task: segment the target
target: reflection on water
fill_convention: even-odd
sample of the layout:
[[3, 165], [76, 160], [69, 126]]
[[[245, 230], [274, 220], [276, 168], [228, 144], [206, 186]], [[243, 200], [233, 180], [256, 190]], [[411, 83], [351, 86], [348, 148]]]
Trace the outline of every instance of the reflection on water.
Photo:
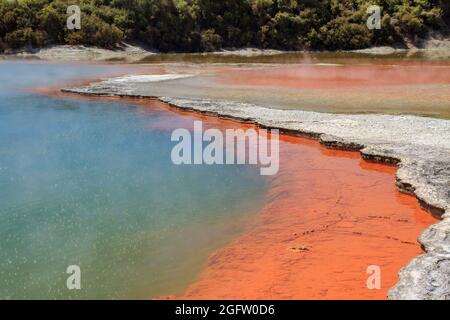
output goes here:
[[[195, 276], [209, 253], [242, 231], [245, 221], [260, 207], [264, 192], [264, 181], [257, 168], [246, 166], [174, 166], [170, 159], [171, 146], [170, 138], [171, 130], [163, 130], [175, 121], [180, 125], [194, 122], [194, 118], [171, 113], [156, 105], [147, 107], [137, 106], [131, 102], [90, 100], [59, 99], [36, 95], [21, 91], [24, 87], [59, 83], [68, 79], [116, 72], [115, 67], [44, 64], [31, 64], [15, 62], [0, 64], [0, 190], [0, 298], [151, 298], [156, 296], [181, 293], [185, 287]], [[70, 265], [80, 265], [82, 278], [80, 291], [68, 291], [66, 287], [66, 268]]]
[[411, 62], [418, 61], [435, 61], [450, 62], [450, 52], [443, 50], [419, 50], [417, 51], [400, 51], [389, 53], [376, 55], [362, 52], [292, 52], [264, 54], [255, 53], [246, 55], [234, 54], [232, 52], [226, 53], [221, 53], [185, 54], [181, 53], [173, 54], [160, 54], [150, 55], [136, 63], [184, 63], [217, 64], [294, 64], [303, 62], [306, 60], [317, 63], [341, 63], [345, 64], [364, 63], [393, 63], [401, 61], [407, 61]]

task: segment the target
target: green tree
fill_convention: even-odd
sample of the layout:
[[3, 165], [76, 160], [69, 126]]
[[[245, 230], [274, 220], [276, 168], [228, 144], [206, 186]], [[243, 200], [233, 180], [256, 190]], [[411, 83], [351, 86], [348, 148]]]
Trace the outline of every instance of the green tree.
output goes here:
[[[56, 44], [83, 44], [114, 48], [123, 41], [138, 41], [149, 45], [158, 50], [164, 51], [209, 51], [229, 47], [253, 46], [291, 50], [307, 48], [336, 50], [361, 48], [373, 45], [391, 44], [425, 36], [429, 31], [436, 30], [444, 32], [448, 29], [450, 17], [450, 1], [446, 0], [219, 0], [74, 0], [73, 4], [80, 5], [82, 16], [82, 30], [69, 30], [65, 27], [67, 16], [66, 11], [68, 4], [66, 0], [0, 0], [0, 38], [2, 42], [0, 50]], [[368, 30], [366, 26], [367, 7], [374, 4], [382, 8], [382, 30]]]

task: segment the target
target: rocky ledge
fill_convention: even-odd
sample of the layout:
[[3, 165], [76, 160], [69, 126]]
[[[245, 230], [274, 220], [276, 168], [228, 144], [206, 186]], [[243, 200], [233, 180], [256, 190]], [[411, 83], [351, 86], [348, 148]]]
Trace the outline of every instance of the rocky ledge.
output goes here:
[[424, 231], [419, 240], [426, 253], [413, 259], [399, 274], [399, 282], [389, 291], [388, 298], [393, 299], [450, 299], [450, 121], [414, 116], [365, 115], [332, 114], [291, 110], [279, 110], [252, 105], [227, 101], [198, 100], [167, 97], [151, 97], [136, 90], [136, 84], [132, 81], [115, 81], [108, 80], [80, 88], [63, 89], [63, 91], [88, 95], [106, 95], [146, 98], [157, 98], [173, 107], [253, 123], [264, 128], [276, 128], [285, 133], [296, 135], [302, 135], [317, 139], [326, 147], [359, 151], [365, 160], [392, 163], [398, 166], [396, 181], [399, 190], [416, 196], [421, 205], [434, 215], [442, 220]]

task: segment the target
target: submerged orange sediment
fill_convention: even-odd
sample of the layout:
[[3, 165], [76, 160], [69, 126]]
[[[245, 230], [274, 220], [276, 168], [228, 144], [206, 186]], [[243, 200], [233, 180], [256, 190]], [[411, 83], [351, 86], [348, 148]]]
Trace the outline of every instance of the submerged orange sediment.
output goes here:
[[220, 83], [238, 85], [269, 86], [285, 88], [306, 89], [337, 89], [347, 88], [404, 85], [435, 84], [450, 84], [450, 73], [447, 72], [449, 66], [426, 63], [416, 64], [380, 65], [314, 65], [302, 64], [269, 68], [251, 69], [234, 69], [233, 72], [226, 68], [218, 71], [217, 81]]
[[220, 86], [226, 86], [230, 91], [237, 90], [232, 99], [240, 101], [253, 103], [263, 106], [329, 112], [360, 113], [371, 112], [393, 114], [407, 114], [424, 115], [450, 119], [450, 113], [450, 75], [448, 63], [438, 64], [426, 62], [418, 63], [397, 62], [396, 65], [373, 64], [367, 65], [324, 65], [302, 64], [287, 66], [274, 66], [270, 68], [226, 68], [217, 71], [216, 76], [213, 80]]
[[[273, 177], [265, 206], [255, 223], [247, 233], [213, 254], [198, 281], [191, 285], [183, 298], [190, 299], [385, 299], [388, 290], [396, 283], [398, 271], [422, 251], [416, 237], [436, 219], [420, 208], [415, 198], [397, 191], [393, 182], [395, 167], [365, 162], [360, 159], [358, 153], [330, 150], [326, 149], [317, 142], [297, 137], [282, 137], [279, 174]], [[381, 290], [369, 290], [366, 283], [368, 276], [367, 269], [371, 264], [381, 267]]]

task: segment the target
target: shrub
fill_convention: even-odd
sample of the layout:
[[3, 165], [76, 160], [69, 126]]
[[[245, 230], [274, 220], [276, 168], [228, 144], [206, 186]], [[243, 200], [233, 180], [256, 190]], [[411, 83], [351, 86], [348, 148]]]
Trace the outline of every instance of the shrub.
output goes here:
[[217, 34], [216, 33], [214, 29], [208, 29], [210, 30], [203, 31], [201, 34], [201, 47], [203, 51], [209, 52], [213, 51], [218, 50], [221, 48], [222, 44], [222, 38]]
[[63, 8], [59, 8], [59, 10], [52, 5], [48, 5], [40, 10], [37, 14], [38, 27], [46, 32], [48, 39], [53, 42], [59, 42], [63, 40], [64, 34], [64, 30], [66, 21], [65, 17], [65, 13]]
[[364, 48], [370, 45], [371, 41], [371, 33], [365, 25], [361, 25], [359, 24], [346, 22], [342, 17], [337, 19], [333, 20], [319, 30], [319, 37], [324, 47], [331, 49], [344, 49], [348, 50]]
[[34, 40], [34, 34], [32, 29], [30, 28], [25, 28], [23, 29], [19, 29], [15, 31], [11, 32], [7, 34], [6, 35], [4, 39], [8, 46], [13, 49], [17, 49], [23, 47], [31, 47]]

